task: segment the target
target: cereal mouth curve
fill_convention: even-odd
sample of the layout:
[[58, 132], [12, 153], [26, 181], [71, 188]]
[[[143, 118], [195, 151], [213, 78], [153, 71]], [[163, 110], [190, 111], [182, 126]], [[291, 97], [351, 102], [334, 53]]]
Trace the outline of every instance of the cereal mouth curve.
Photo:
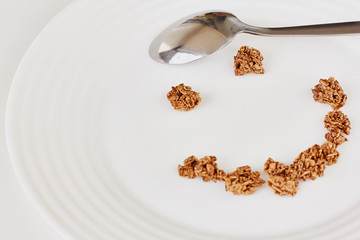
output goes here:
[[[324, 125], [328, 132], [325, 135], [325, 142], [321, 145], [315, 144], [298, 155], [290, 165], [275, 161], [271, 157], [264, 163], [264, 171], [269, 177], [267, 181], [267, 186], [273, 190], [275, 194], [282, 196], [295, 196], [299, 189], [299, 185], [300, 181], [314, 180], [323, 176], [326, 167], [337, 163], [340, 154], [336, 148], [348, 139], [342, 134], [350, 135], [350, 120], [343, 112], [339, 110], [346, 102], [347, 96], [343, 91], [337, 80], [332, 77], [328, 79], [320, 79], [318, 84], [312, 89], [313, 97], [316, 102], [328, 104], [333, 108], [333, 111], [328, 112], [324, 119]], [[228, 173], [218, 168], [215, 156], [205, 156], [199, 160], [195, 156], [191, 156], [184, 160], [183, 165], [178, 165], [178, 170], [179, 176], [193, 179], [200, 176], [205, 182], [210, 181], [216, 182], [220, 181], [225, 183], [225, 190], [231, 192], [235, 195], [248, 195], [252, 194], [262, 186], [265, 182], [260, 176], [260, 172], [256, 171], [252, 171], [249, 165], [238, 167], [235, 171]]]

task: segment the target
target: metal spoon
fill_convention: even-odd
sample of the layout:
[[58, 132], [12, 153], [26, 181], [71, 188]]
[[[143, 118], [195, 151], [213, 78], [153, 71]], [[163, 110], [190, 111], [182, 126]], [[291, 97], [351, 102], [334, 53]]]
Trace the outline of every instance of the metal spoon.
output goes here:
[[149, 52], [150, 56], [155, 60], [162, 63], [175, 64], [181, 64], [193, 61], [204, 57], [224, 47], [239, 33], [246, 33], [258, 35], [272, 36], [321, 35], [353, 34], [360, 33], [360, 21], [352, 22], [334, 23], [314, 25], [298, 26], [278, 28], [267, 28], [252, 26], [242, 22], [237, 17], [230, 13], [224, 12], [207, 12], [195, 14], [179, 20], [167, 28], [155, 38], [150, 47]]

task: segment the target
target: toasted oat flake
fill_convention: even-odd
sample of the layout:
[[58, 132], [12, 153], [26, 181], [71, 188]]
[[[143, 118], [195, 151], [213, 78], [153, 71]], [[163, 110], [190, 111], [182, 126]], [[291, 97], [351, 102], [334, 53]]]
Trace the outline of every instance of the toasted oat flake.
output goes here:
[[289, 177], [281, 176], [270, 176], [267, 183], [270, 188], [277, 194], [281, 196], [289, 195], [293, 196], [297, 193], [298, 189], [299, 182], [295, 179]]
[[314, 100], [321, 103], [325, 103], [330, 105], [334, 110], [338, 110], [340, 108], [345, 104], [347, 99], [347, 95], [345, 94], [344, 94], [343, 90], [339, 84], [339, 82], [332, 77], [328, 78], [330, 79], [320, 79], [319, 81], [320, 83], [316, 85], [312, 91]]
[[172, 91], [168, 92], [167, 97], [174, 109], [180, 111], [188, 111], [196, 107], [201, 101], [201, 99], [198, 92], [192, 91], [192, 89], [190, 86], [186, 86], [182, 83], [175, 87], [172, 87]]
[[256, 171], [252, 172], [250, 166], [242, 166], [244, 167], [239, 167], [233, 172], [229, 173], [225, 180], [225, 187], [226, 191], [231, 191], [234, 195], [251, 194], [255, 192], [259, 187], [265, 183], [265, 181], [264, 180], [260, 178], [260, 172]]
[[234, 56], [234, 65], [235, 75], [243, 75], [247, 73], [264, 74], [264, 68], [262, 67], [262, 63], [263, 57], [259, 50], [246, 46], [242, 46], [238, 51], [236, 56]]

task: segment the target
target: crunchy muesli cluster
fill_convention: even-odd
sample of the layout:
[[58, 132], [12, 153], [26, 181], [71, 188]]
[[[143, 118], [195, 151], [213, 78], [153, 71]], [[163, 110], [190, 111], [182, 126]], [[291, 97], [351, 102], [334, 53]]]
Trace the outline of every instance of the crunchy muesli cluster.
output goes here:
[[222, 170], [217, 168], [216, 160], [216, 156], [206, 156], [198, 160], [195, 156], [191, 156], [184, 160], [183, 165], [178, 165], [178, 171], [180, 176], [189, 178], [202, 177], [203, 181], [207, 182], [207, 181], [211, 180], [215, 182], [217, 181], [221, 181], [225, 182], [225, 190], [232, 192], [236, 195], [247, 194], [251, 194], [255, 192], [265, 181], [260, 178], [260, 172], [255, 171], [251, 171], [251, 167], [247, 166], [239, 167], [233, 172], [227, 174]]
[[225, 187], [226, 191], [230, 191], [231, 192], [235, 195], [247, 194], [251, 194], [255, 192], [258, 188], [264, 184], [265, 182], [260, 176], [260, 172], [256, 171], [252, 172], [250, 166], [242, 166], [244, 167], [239, 167], [233, 172], [229, 173], [225, 179]]
[[201, 101], [201, 99], [198, 92], [192, 91], [192, 89], [190, 86], [186, 86], [182, 83], [173, 88], [172, 86], [172, 91], [168, 92], [167, 97], [174, 109], [180, 111], [188, 111], [198, 106]]
[[284, 164], [279, 162], [274, 161], [272, 158], [268, 158], [264, 165], [264, 172], [271, 176], [278, 176], [295, 178], [297, 177], [296, 172], [295, 170]]
[[264, 170], [269, 176], [269, 180], [268, 178], [267, 184], [275, 193], [282, 196], [287, 195], [293, 196], [297, 193], [299, 183], [297, 179], [297, 172], [291, 167], [279, 162], [274, 161], [272, 158], [268, 158], [264, 165]]
[[351, 127], [350, 126], [350, 122], [348, 118], [342, 111], [336, 110], [328, 113], [325, 117], [324, 121], [325, 127], [325, 128], [330, 132], [326, 133], [325, 137], [328, 141], [333, 143], [337, 145], [339, 145], [348, 140], [341, 134], [343, 133], [349, 136]]
[[350, 126], [350, 122], [347, 116], [342, 112], [338, 110], [339, 111], [332, 111], [327, 114], [324, 119], [325, 127], [329, 132], [341, 132], [349, 136], [351, 127]]
[[330, 105], [334, 110], [338, 110], [340, 108], [345, 104], [347, 99], [347, 95], [345, 94], [344, 94], [343, 90], [339, 84], [339, 82], [332, 77], [328, 78], [330, 79], [320, 79], [318, 84], [312, 90], [314, 100], [321, 103], [325, 103]]
[[236, 56], [234, 56], [234, 67], [235, 75], [243, 75], [247, 73], [264, 74], [264, 69], [262, 66], [263, 57], [259, 50], [246, 46], [242, 46], [238, 51]]
[[219, 169], [218, 170], [217, 163], [214, 162], [217, 160], [215, 156], [206, 156], [202, 158], [199, 161], [195, 156], [191, 156], [184, 160], [184, 161], [183, 165], [179, 165], [178, 168], [179, 175], [183, 177], [187, 177], [192, 179], [196, 177], [202, 177], [203, 181], [207, 182], [211, 180], [215, 182], [218, 180], [222, 180], [224, 178], [225, 172]]
[[322, 144], [321, 148], [322, 152], [322, 156], [324, 157], [325, 163], [327, 165], [331, 165], [336, 163], [340, 155], [338, 151], [337, 150], [337, 145], [333, 143], [329, 142], [326, 142]]
[[264, 171], [269, 175], [268, 186], [273, 189], [276, 194], [282, 195], [289, 195], [294, 196], [298, 189], [298, 180], [305, 181], [309, 179], [315, 180], [318, 177], [323, 176], [326, 165], [331, 165], [337, 162], [340, 153], [336, 149], [336, 145], [330, 142], [326, 142], [320, 146], [316, 144], [304, 151], [300, 153], [290, 166], [284, 164], [279, 162], [275, 162], [273, 159], [269, 158], [264, 165]]
[[305, 181], [310, 178], [310, 179], [315, 180], [319, 175], [319, 177], [323, 176], [325, 168], [325, 160], [322, 155], [321, 147], [316, 144], [299, 154], [299, 155], [294, 161], [291, 165], [291, 168], [295, 170], [297, 173], [298, 178], [304, 181]]

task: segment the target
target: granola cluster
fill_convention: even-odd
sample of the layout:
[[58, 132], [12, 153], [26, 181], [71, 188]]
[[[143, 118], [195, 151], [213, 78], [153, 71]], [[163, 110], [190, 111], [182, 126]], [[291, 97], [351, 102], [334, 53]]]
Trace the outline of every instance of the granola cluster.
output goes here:
[[243, 75], [247, 73], [264, 74], [264, 68], [262, 67], [262, 63], [263, 57], [259, 50], [246, 46], [242, 46], [238, 51], [236, 56], [234, 56], [234, 66], [235, 74], [236, 76], [241, 75]]
[[322, 154], [323, 158], [324, 156], [325, 164], [329, 166], [336, 163], [340, 155], [338, 151], [337, 150], [337, 145], [333, 143], [329, 142], [325, 142], [321, 147]]
[[264, 172], [271, 176], [280, 176], [285, 177], [296, 178], [297, 176], [296, 171], [294, 171], [291, 167], [279, 162], [274, 161], [272, 158], [268, 158], [264, 165]]
[[351, 127], [350, 126], [350, 122], [347, 116], [341, 111], [337, 110], [338, 111], [332, 111], [328, 113], [325, 117], [324, 121], [325, 127], [329, 132], [341, 132], [349, 136]]
[[336, 110], [328, 113], [325, 117], [324, 121], [325, 127], [328, 131], [325, 135], [326, 140], [336, 145], [339, 145], [348, 140], [346, 137], [341, 134], [343, 133], [349, 136], [351, 127], [350, 126], [350, 122], [347, 116], [342, 112], [338, 110]]
[[323, 176], [325, 168], [326, 162], [325, 164], [325, 159], [322, 153], [321, 147], [319, 145], [315, 144], [315, 145], [300, 153], [298, 157], [296, 158], [291, 166], [297, 173], [298, 178], [304, 181], [308, 179], [310, 179], [314, 180], [318, 177], [319, 177]]
[[203, 181], [207, 182], [211, 180], [215, 182], [217, 181], [221, 181], [225, 182], [225, 190], [232, 192], [236, 195], [247, 194], [251, 194], [255, 192], [265, 181], [260, 178], [260, 172], [252, 172], [249, 166], [238, 167], [235, 171], [227, 174], [222, 170], [217, 168], [216, 160], [216, 156], [206, 156], [198, 160], [195, 156], [191, 156], [184, 160], [183, 165], [179, 165], [178, 168], [179, 175], [182, 177], [187, 177], [192, 179], [196, 177], [202, 177]]
[[264, 165], [264, 171], [269, 175], [268, 186], [277, 194], [282, 195], [280, 196], [289, 195], [294, 196], [298, 189], [299, 180], [305, 181], [309, 179], [314, 180], [318, 177], [323, 176], [326, 165], [331, 165], [337, 162], [340, 153], [336, 149], [336, 145], [330, 142], [326, 142], [320, 146], [316, 144], [304, 151], [300, 153], [290, 166], [277, 162], [270, 158], [266, 162]]
[[218, 169], [217, 165], [218, 164], [214, 162], [217, 160], [215, 156], [206, 156], [202, 158], [199, 161], [195, 156], [191, 156], [184, 160], [183, 166], [179, 164], [178, 169], [179, 175], [183, 177], [187, 177], [192, 179], [196, 177], [202, 177], [203, 181], [207, 182], [211, 180], [215, 182], [218, 180], [222, 180], [224, 177], [224, 175], [226, 175], [224, 171]]
[[172, 86], [172, 91], [168, 92], [167, 97], [174, 109], [180, 111], [188, 111], [196, 107], [201, 101], [201, 99], [198, 92], [192, 91], [192, 89], [190, 86], [186, 86], [182, 83], [173, 88]]
[[314, 100], [321, 103], [325, 103], [330, 105], [333, 109], [333, 110], [337, 110], [343, 106], [346, 102], [347, 98], [347, 94], [344, 94], [343, 90], [339, 84], [339, 82], [332, 77], [328, 78], [330, 79], [320, 79], [318, 84], [312, 90]]
[[256, 171], [252, 172], [250, 166], [242, 166], [244, 167], [239, 167], [233, 172], [229, 173], [225, 179], [225, 187], [226, 191], [230, 191], [231, 192], [235, 195], [247, 194], [251, 194], [255, 192], [258, 188], [264, 184], [265, 182], [264, 180], [260, 178], [260, 172]]
[[268, 158], [264, 165], [264, 170], [269, 176], [269, 180], [268, 178], [267, 184], [275, 193], [281, 196], [288, 195], [294, 196], [298, 190], [299, 183], [297, 179], [297, 172], [291, 167], [279, 162], [274, 161], [272, 158]]

